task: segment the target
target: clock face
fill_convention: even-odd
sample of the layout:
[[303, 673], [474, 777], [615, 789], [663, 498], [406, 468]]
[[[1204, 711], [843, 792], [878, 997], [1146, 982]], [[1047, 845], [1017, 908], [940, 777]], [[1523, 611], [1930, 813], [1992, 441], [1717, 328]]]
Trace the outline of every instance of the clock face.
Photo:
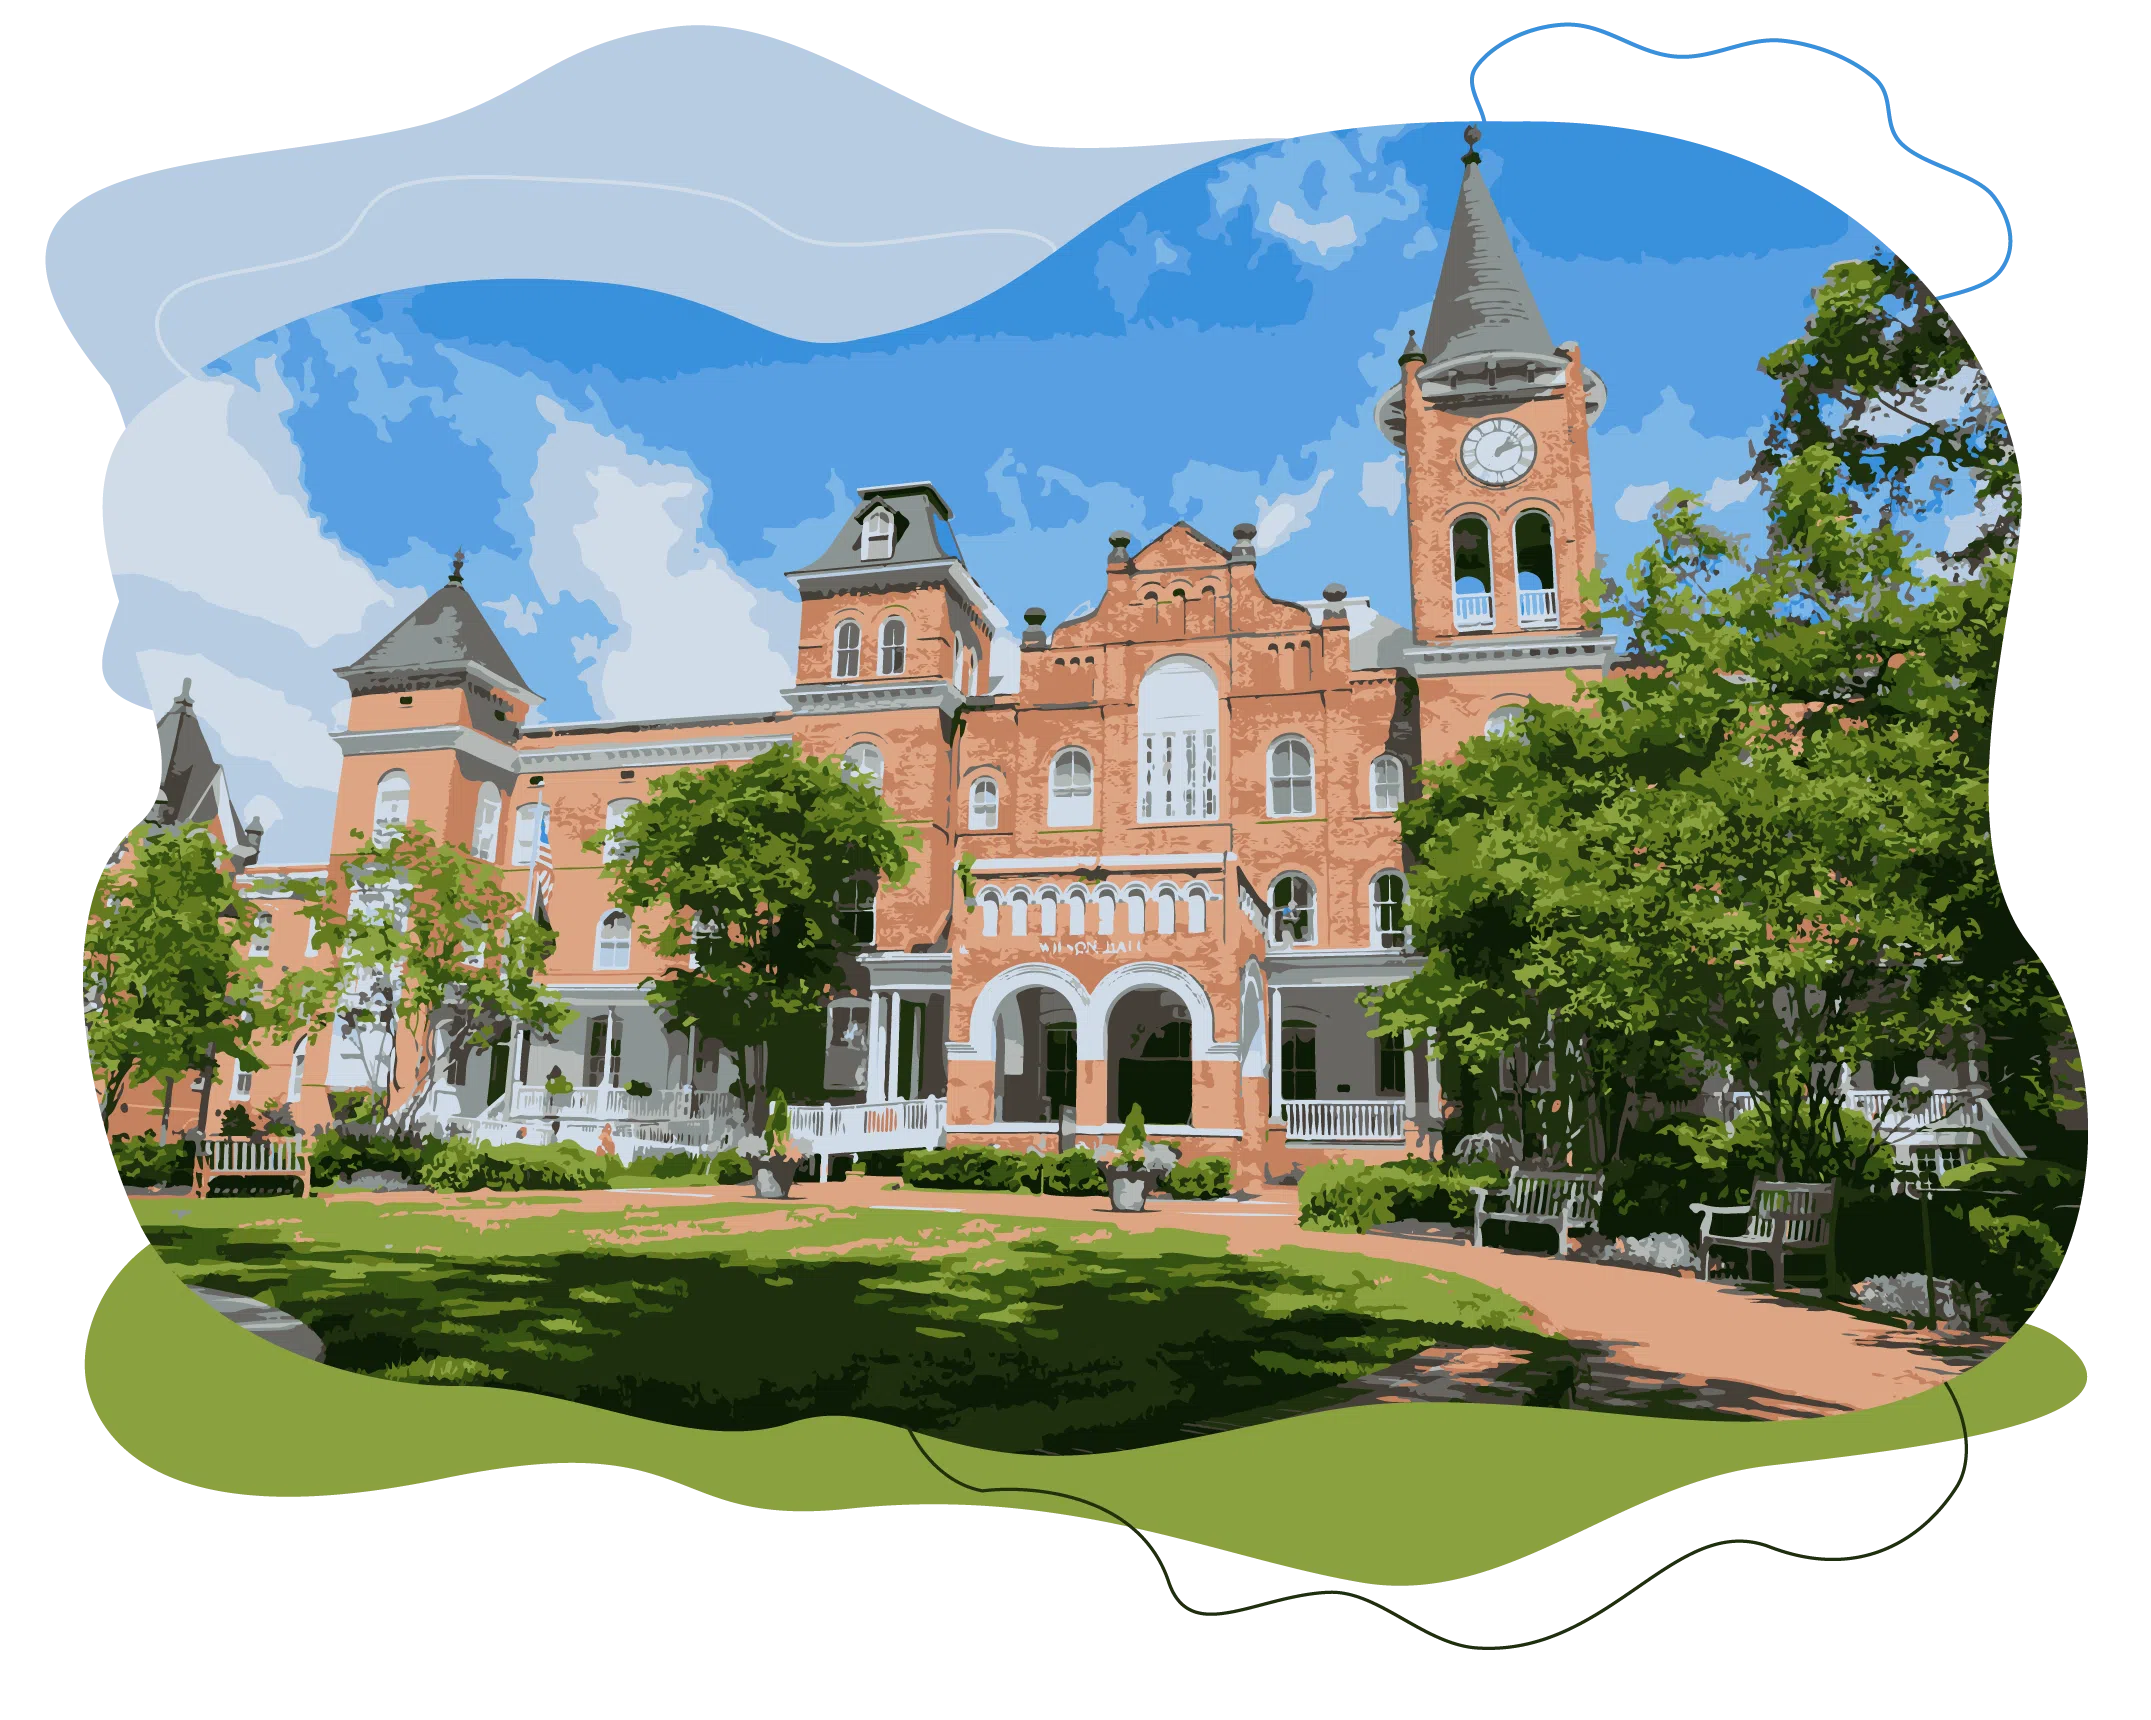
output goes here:
[[1461, 458], [1464, 468], [1476, 481], [1489, 486], [1504, 486], [1522, 479], [1533, 467], [1536, 456], [1535, 438], [1523, 424], [1510, 418], [1492, 418], [1475, 425], [1462, 439]]

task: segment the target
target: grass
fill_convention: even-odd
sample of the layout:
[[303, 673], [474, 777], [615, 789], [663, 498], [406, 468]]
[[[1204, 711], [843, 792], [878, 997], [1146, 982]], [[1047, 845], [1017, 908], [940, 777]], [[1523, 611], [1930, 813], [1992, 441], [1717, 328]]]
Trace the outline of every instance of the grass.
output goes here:
[[[1148, 1528], [1339, 1578], [1385, 1584], [1442, 1581], [1509, 1562], [1662, 1492], [1720, 1472], [1956, 1440], [1957, 1419], [1937, 1389], [1879, 1409], [1782, 1423], [1674, 1421], [1471, 1403], [1377, 1404], [1303, 1415], [1142, 1450], [1059, 1456], [1007, 1453], [929, 1439], [937, 1458], [975, 1484], [1048, 1486], [1099, 1498]], [[667, 1424], [533, 1393], [470, 1385], [434, 1390], [304, 1362], [243, 1332], [192, 1297], [148, 1249], [117, 1276], [92, 1321], [85, 1370], [92, 1401], [112, 1436], [147, 1465], [196, 1485], [249, 1494], [293, 1496], [371, 1490], [499, 1467], [568, 1461], [635, 1467], [717, 1496], [765, 1508], [820, 1509], [913, 1502], [980, 1503], [937, 1477], [897, 1427], [853, 1417], [815, 1416], [766, 1430], [716, 1431]], [[522, 1249], [536, 1235], [566, 1247], [592, 1220], [543, 1216], [544, 1197], [507, 1197], [458, 1218], [440, 1206], [309, 1205], [302, 1233], [329, 1235], [346, 1254], [446, 1245], [461, 1226], [463, 1248]], [[2083, 1364], [2058, 1340], [2031, 1326], [1955, 1383], [1975, 1435], [2060, 1409], [2083, 1388]], [[851, 1214], [816, 1220], [789, 1213], [766, 1230], [732, 1232], [761, 1261], [837, 1236], [837, 1223], [913, 1224], [909, 1214]], [[215, 1216], [272, 1243], [298, 1209], [296, 1201], [218, 1202]], [[1518, 1491], [1495, 1484], [1501, 1474], [1559, 1472], [1562, 1486]], [[655, 1230], [689, 1216], [655, 1202], [649, 1212], [616, 1217]], [[997, 1503], [1083, 1515], [1082, 1507], [1005, 1496]], [[638, 1246], [661, 1254], [687, 1239], [653, 1235]]]

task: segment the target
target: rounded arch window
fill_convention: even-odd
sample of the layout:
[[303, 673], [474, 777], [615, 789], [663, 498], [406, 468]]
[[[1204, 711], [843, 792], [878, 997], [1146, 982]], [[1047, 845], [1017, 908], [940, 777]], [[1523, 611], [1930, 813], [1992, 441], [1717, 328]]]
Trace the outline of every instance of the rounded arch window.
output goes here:
[[1216, 677], [1208, 665], [1193, 655], [1174, 655], [1151, 666], [1143, 676], [1138, 693], [1138, 817], [1145, 822], [1215, 818], [1218, 812], [1219, 736], [1219, 695]]
[[868, 742], [859, 742], [847, 749], [842, 758], [842, 767], [846, 775], [854, 780], [868, 782], [878, 791], [882, 789], [884, 776], [884, 760], [878, 747]]
[[990, 889], [981, 894], [979, 899], [982, 918], [982, 936], [988, 938], [998, 937], [1000, 930], [1001, 900], [998, 892]]
[[1533, 508], [1519, 515], [1514, 525], [1514, 542], [1519, 585], [1551, 591], [1556, 583], [1552, 526], [1549, 515]]
[[1155, 903], [1155, 930], [1160, 935], [1171, 935], [1175, 929], [1175, 910], [1177, 899], [1176, 891], [1170, 885], [1159, 888]]
[[1030, 899], [1027, 891], [1019, 890], [1012, 893], [1009, 903], [1010, 927], [1011, 936], [1022, 937], [1028, 935], [1028, 911]]
[[1373, 880], [1371, 896], [1371, 920], [1374, 946], [1386, 950], [1403, 950], [1408, 948], [1409, 936], [1405, 913], [1406, 895], [1405, 881], [1399, 872], [1383, 872]]
[[846, 620], [839, 623], [835, 631], [832, 656], [832, 677], [839, 679], [857, 678], [860, 674], [862, 631], [856, 620]]
[[1093, 824], [1093, 770], [1089, 755], [1083, 749], [1070, 747], [1057, 754], [1051, 765], [1048, 825], [1056, 827], [1085, 827]]
[[1208, 892], [1202, 884], [1196, 884], [1190, 887], [1185, 902], [1187, 931], [1192, 934], [1200, 934], [1206, 930]]
[[531, 866], [535, 861], [540, 810], [536, 802], [525, 802], [516, 809], [511, 865]]
[[596, 969], [602, 971], [624, 970], [629, 966], [632, 926], [629, 917], [625, 912], [616, 909], [607, 912], [599, 922], [594, 963]]
[[895, 521], [892, 511], [885, 506], [876, 506], [866, 517], [863, 523], [860, 545], [860, 553], [863, 560], [889, 559], [892, 555], [895, 536]]
[[1405, 779], [1403, 762], [1393, 755], [1383, 754], [1374, 761], [1370, 771], [1370, 804], [1376, 812], [1394, 811], [1403, 803]]
[[1075, 937], [1085, 935], [1085, 911], [1087, 899], [1086, 892], [1078, 886], [1070, 891], [1065, 903], [1067, 936]]
[[1129, 888], [1123, 900], [1125, 909], [1126, 931], [1131, 935], [1145, 933], [1145, 891], [1139, 886]]
[[1286, 736], [1275, 741], [1270, 748], [1268, 778], [1268, 812], [1271, 817], [1310, 817], [1315, 811], [1315, 797], [1312, 752], [1308, 743], [1299, 736]]
[[377, 788], [373, 816], [374, 831], [377, 838], [385, 838], [392, 829], [404, 826], [409, 820], [410, 786], [407, 774], [400, 769], [387, 771], [380, 779]]
[[894, 676], [904, 674], [907, 654], [907, 630], [902, 617], [892, 616], [884, 621], [880, 631], [879, 673], [883, 676]]
[[1312, 882], [1302, 874], [1288, 872], [1277, 879], [1271, 891], [1270, 942], [1281, 947], [1313, 944], [1316, 940], [1315, 894]]
[[969, 827], [975, 830], [990, 831], [998, 828], [1000, 795], [997, 782], [991, 777], [981, 777], [975, 781], [970, 792]]
[[1487, 718], [1484, 728], [1485, 735], [1490, 738], [1497, 738], [1508, 733], [1522, 717], [1524, 707], [1516, 704], [1498, 706]]
[[1469, 514], [1453, 523], [1450, 535], [1452, 567], [1452, 598], [1454, 623], [1459, 630], [1486, 629], [1493, 625], [1491, 538], [1485, 519]]
[[1057, 917], [1059, 901], [1058, 893], [1049, 887], [1041, 892], [1038, 901], [1040, 935], [1050, 937], [1059, 935]]
[[495, 783], [485, 782], [480, 785], [474, 822], [471, 846], [472, 857], [490, 863], [496, 859], [502, 804], [501, 792]]
[[1115, 893], [1109, 886], [1098, 890], [1093, 899], [1095, 932], [1101, 937], [1113, 935], [1114, 930], [1114, 910], [1116, 898]]

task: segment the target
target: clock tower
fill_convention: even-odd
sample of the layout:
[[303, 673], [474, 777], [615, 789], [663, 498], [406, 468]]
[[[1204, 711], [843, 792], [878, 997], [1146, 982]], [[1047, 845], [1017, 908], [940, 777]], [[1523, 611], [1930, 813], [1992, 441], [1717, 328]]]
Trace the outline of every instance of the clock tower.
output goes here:
[[1380, 426], [1404, 455], [1414, 644], [1408, 663], [1421, 679], [1527, 670], [1605, 670], [1613, 649], [1582, 602], [1578, 576], [1597, 565], [1587, 429], [1605, 401], [1604, 384], [1582, 361], [1577, 344], [1552, 342], [1481, 173], [1477, 126], [1466, 128], [1462, 183], [1423, 339], [1411, 338], [1400, 360], [1401, 378], [1379, 406]]

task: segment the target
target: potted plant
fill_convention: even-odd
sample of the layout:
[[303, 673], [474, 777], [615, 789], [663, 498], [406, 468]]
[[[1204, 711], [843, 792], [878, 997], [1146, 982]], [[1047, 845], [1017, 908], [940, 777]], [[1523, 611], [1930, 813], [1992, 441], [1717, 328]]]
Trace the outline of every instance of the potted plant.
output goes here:
[[555, 1067], [543, 1083], [544, 1091], [555, 1098], [568, 1096], [573, 1090], [573, 1085], [559, 1067]]
[[773, 1093], [771, 1112], [764, 1129], [761, 1149], [748, 1148], [747, 1153], [754, 1170], [754, 1185], [757, 1198], [786, 1199], [801, 1163], [797, 1158], [786, 1156], [790, 1127], [788, 1105], [780, 1088]]
[[1111, 1206], [1114, 1211], [1138, 1213], [1145, 1211], [1147, 1198], [1156, 1186], [1158, 1173], [1147, 1165], [1148, 1145], [1142, 1109], [1139, 1103], [1131, 1106], [1117, 1141], [1119, 1158], [1106, 1172]]
[[631, 1078], [625, 1084], [624, 1090], [629, 1096], [640, 1097], [652, 1096], [653, 1090], [648, 1082], [638, 1078]]

